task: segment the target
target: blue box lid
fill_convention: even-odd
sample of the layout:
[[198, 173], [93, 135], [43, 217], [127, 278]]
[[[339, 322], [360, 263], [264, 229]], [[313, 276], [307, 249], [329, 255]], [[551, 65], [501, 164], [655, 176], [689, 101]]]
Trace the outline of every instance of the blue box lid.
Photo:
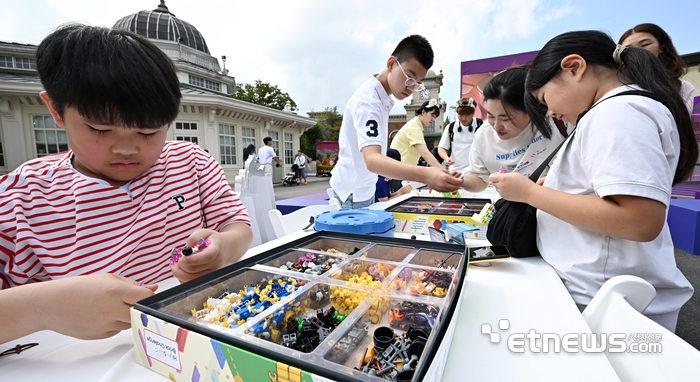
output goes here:
[[386, 233], [394, 228], [394, 214], [383, 210], [375, 210], [364, 208], [354, 210], [342, 209], [335, 211], [326, 211], [318, 215], [315, 219], [315, 223], [314, 227], [316, 231], [326, 230], [327, 231], [361, 234], [379, 235]]

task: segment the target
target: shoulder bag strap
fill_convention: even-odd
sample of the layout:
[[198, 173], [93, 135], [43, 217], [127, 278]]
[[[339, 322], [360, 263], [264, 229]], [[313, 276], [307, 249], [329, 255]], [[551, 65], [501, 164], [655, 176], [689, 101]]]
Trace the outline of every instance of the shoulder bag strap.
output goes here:
[[448, 127], [449, 147], [449, 155], [452, 155], [452, 146], [454, 138], [454, 127], [455, 121], [452, 121]]
[[568, 140], [572, 138], [575, 133], [576, 129], [575, 127], [570, 136], [563, 141], [546, 159], [530, 176], [529, 179], [535, 182], [537, 181], [545, 169], [553, 159], [560, 149]]

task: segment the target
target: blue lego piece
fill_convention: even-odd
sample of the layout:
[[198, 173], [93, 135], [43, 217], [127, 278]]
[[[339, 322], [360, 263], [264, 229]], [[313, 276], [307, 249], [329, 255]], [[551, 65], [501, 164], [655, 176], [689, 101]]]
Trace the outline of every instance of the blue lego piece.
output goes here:
[[269, 326], [267, 321], [263, 321], [251, 327], [252, 333], [261, 338], [269, 339], [271, 335]]
[[282, 324], [285, 314], [283, 310], [278, 310], [277, 312], [273, 313], [271, 322], [275, 324], [273, 325], [280, 327]]

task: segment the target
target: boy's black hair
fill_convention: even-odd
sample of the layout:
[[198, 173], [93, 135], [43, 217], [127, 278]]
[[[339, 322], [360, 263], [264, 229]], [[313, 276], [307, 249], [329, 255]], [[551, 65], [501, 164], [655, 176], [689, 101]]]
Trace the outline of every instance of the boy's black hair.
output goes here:
[[263, 141], [265, 145], [266, 145], [273, 140], [272, 139], [272, 138], [268, 136], [268, 137], [263, 138]]
[[433, 50], [427, 39], [419, 35], [411, 35], [401, 40], [395, 49], [392, 54], [400, 63], [405, 62], [414, 57], [425, 69], [429, 69], [433, 66], [434, 55]]
[[36, 53], [37, 69], [43, 86], [61, 117], [66, 107], [73, 107], [84, 117], [97, 124], [139, 128], [159, 128], [174, 121], [178, 114], [181, 97], [180, 86], [173, 63], [159, 48], [142, 36], [127, 31], [73, 24], [60, 27], [41, 42]]
[[423, 111], [434, 114], [436, 118], [440, 116], [440, 109], [439, 105], [436, 105], [432, 107], [426, 107], [428, 106], [430, 102], [429, 101], [425, 101], [421, 106], [420, 108], [415, 111], [415, 116], [421, 115]]
[[661, 61], [650, 52], [642, 48], [627, 47], [618, 55], [622, 63], [617, 63], [613, 56], [617, 46], [610, 36], [600, 31], [576, 31], [561, 34], [547, 42], [531, 64], [525, 85], [526, 94], [525, 105], [532, 122], [541, 132], [545, 126], [549, 126], [547, 119], [547, 106], [539, 103], [532, 93], [561, 75], [561, 61], [569, 55], [575, 54], [580, 55], [593, 70], [616, 70], [617, 78], [624, 84], [635, 84], [652, 93], [662, 101], [672, 114], [676, 123], [680, 139], [680, 155], [673, 181], [673, 185], [688, 179], [692, 175], [698, 156], [698, 148], [690, 116], [683, 100], [673, 84], [673, 80]]

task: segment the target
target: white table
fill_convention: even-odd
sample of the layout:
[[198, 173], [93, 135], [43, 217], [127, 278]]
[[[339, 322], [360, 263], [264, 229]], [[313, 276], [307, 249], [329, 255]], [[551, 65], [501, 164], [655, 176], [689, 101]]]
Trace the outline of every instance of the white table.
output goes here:
[[[485, 268], [469, 266], [462, 304], [442, 381], [620, 381], [604, 354], [568, 353], [534, 353], [527, 351], [522, 354], [511, 353], [504, 342], [510, 333], [526, 333], [530, 328], [542, 333], [590, 333], [590, 330], [554, 270], [540, 258], [506, 260]], [[38, 342], [41, 344], [21, 354], [0, 358], [0, 381], [37, 381], [58, 380], [111, 382], [116, 381], [167, 381], [168, 379], [135, 363], [131, 331], [124, 331], [109, 339], [93, 341], [82, 341], [47, 331], [43, 331], [0, 345], [0, 351], [20, 343]], [[497, 344], [490, 343], [488, 335], [481, 334], [481, 325], [489, 322], [496, 331], [499, 319], [510, 319], [510, 330], [501, 331], [503, 340]], [[298, 232], [250, 249], [244, 257], [249, 257], [310, 234], [310, 232]], [[176, 285], [177, 281], [172, 279], [160, 283], [159, 291]], [[396, 234], [404, 238], [409, 235]]]

